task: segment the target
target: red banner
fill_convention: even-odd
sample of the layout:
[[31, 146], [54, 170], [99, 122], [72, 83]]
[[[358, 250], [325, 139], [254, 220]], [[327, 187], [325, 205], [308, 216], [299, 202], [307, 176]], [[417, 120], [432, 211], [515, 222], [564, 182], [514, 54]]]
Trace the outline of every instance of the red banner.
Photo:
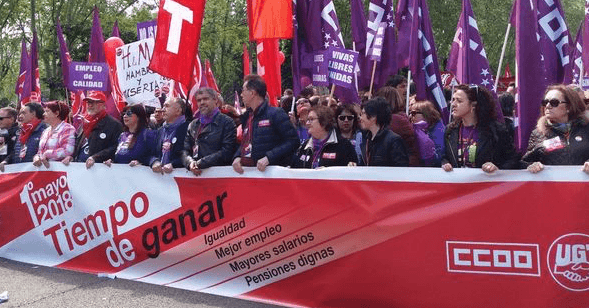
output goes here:
[[271, 166], [264, 174], [250, 167], [244, 175], [238, 175], [229, 167], [207, 169], [199, 179], [182, 169], [163, 177], [144, 167], [98, 165], [88, 171], [81, 163], [67, 167], [53, 163], [50, 170], [40, 172], [30, 164], [7, 165], [7, 172], [0, 176], [0, 256], [25, 262], [95, 273], [105, 273], [118, 277], [202, 292], [298, 307], [589, 307], [589, 209], [586, 205], [588, 176], [575, 167], [548, 167], [542, 173], [534, 175], [524, 171], [500, 171], [490, 176], [474, 169], [462, 169], [449, 173], [430, 168], [327, 168], [323, 170], [293, 170]]
[[194, 66], [195, 57], [198, 50], [202, 21], [204, 16], [205, 0], [198, 0], [194, 1], [186, 0], [161, 0], [158, 16], [157, 32], [153, 56], [150, 65], [150, 69], [164, 76], [180, 82], [185, 85], [190, 85]]

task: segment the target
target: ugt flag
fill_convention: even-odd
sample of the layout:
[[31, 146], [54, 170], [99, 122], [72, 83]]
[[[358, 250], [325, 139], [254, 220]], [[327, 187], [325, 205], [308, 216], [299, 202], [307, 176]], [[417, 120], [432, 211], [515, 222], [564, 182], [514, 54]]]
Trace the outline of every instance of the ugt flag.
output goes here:
[[150, 65], [150, 69], [164, 76], [178, 81], [185, 85], [191, 84], [195, 58], [198, 51], [198, 47], [205, 6], [205, 0], [161, 0], [159, 9], [157, 31], [153, 56]]

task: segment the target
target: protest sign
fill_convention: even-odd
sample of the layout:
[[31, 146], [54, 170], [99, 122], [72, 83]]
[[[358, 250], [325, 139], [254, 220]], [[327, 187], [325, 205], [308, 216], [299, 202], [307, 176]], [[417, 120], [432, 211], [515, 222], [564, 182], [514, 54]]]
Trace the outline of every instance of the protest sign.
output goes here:
[[125, 45], [116, 49], [116, 58], [117, 74], [121, 90], [128, 104], [142, 103], [147, 106], [160, 107], [159, 99], [155, 96], [155, 91], [169, 83], [168, 79], [154, 72], [148, 67], [152, 57], [154, 45], [154, 38], [150, 38]]
[[138, 41], [143, 40], [149, 38], [155, 38], [156, 33], [157, 29], [157, 20], [154, 20], [150, 21], [137, 23], [137, 39]]
[[385, 31], [387, 27], [387, 23], [383, 22], [378, 27], [374, 41], [374, 43], [368, 52], [369, 54], [369, 59], [375, 61], [380, 61], [381, 59], [382, 52], [384, 40]]
[[328, 62], [326, 58], [327, 52], [319, 51], [314, 54], [313, 59], [313, 63], [314, 65], [312, 77], [314, 86], [329, 86], [328, 75]]
[[92, 63], [82, 62], [72, 62], [69, 67], [69, 83], [68, 88], [74, 90], [88, 90], [107, 91], [108, 67], [106, 63], [100, 63], [96, 62]]
[[353, 51], [341, 48], [336, 48], [332, 47], [327, 50], [327, 54], [329, 77], [329, 81], [334, 84], [347, 88], [352, 88], [354, 85], [354, 70], [357, 64], [358, 52]]
[[198, 179], [183, 167], [163, 176], [145, 166], [131, 167], [123, 164], [97, 165], [89, 172], [83, 163], [53, 164], [46, 170], [26, 163], [6, 166], [5, 172], [0, 174], [0, 203], [0, 257], [35, 264], [110, 276], [189, 290], [297, 307], [416, 307], [478, 307], [488, 307], [491, 302], [500, 307], [589, 307], [589, 276], [587, 255], [589, 244], [587, 175], [576, 166], [552, 166], [535, 175], [524, 170], [498, 171], [491, 176], [478, 169], [455, 169], [451, 174], [436, 168], [360, 168], [332, 167], [319, 170], [298, 170], [270, 166], [263, 174], [251, 166], [239, 177], [230, 166], [209, 168]]

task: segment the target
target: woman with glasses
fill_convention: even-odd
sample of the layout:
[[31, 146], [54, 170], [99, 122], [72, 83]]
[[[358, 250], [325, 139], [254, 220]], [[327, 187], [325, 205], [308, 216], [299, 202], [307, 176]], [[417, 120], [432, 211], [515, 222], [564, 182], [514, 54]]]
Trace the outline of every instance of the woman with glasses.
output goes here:
[[58, 161], [73, 154], [75, 146], [75, 128], [64, 120], [68, 118], [70, 110], [66, 103], [59, 101], [44, 102], [44, 122], [50, 125], [43, 132], [40, 139], [38, 152], [33, 159], [33, 165], [38, 166], [45, 165], [47, 168], [49, 165], [49, 161]]
[[451, 171], [455, 168], [481, 168], [484, 172], [491, 173], [499, 169], [512, 169], [518, 166], [513, 140], [510, 137], [504, 125], [496, 120], [495, 102], [491, 92], [484, 87], [480, 87], [476, 85], [462, 85], [455, 86], [452, 98], [451, 109], [453, 120], [446, 128], [445, 135], [445, 151], [442, 160], [442, 168], [446, 171]]
[[[122, 114], [122, 118], [124, 126], [123, 131], [119, 137], [118, 144], [115, 154], [114, 163], [123, 164], [130, 164], [128, 166], [147, 165], [152, 148], [150, 141], [153, 137], [148, 128], [148, 120], [144, 106], [140, 104], [135, 104], [124, 107]], [[114, 161], [110, 159], [104, 162], [109, 167]]]
[[357, 158], [354, 148], [350, 142], [345, 138], [338, 134], [335, 128], [334, 114], [331, 108], [319, 105], [312, 108], [306, 119], [308, 131], [311, 137], [303, 142], [299, 148], [291, 166], [294, 168], [313, 168], [335, 166], [346, 166], [351, 163], [356, 164]]
[[[431, 101], [417, 101], [410, 106], [409, 116], [416, 132], [417, 140], [420, 147], [419, 150], [423, 166], [439, 167], [441, 164], [441, 159], [445, 149], [444, 140], [444, 133], [445, 127], [441, 119], [441, 115]], [[425, 137], [430, 142], [422, 142]], [[433, 149], [425, 146], [433, 144]]]
[[335, 113], [336, 117], [336, 127], [337, 131], [341, 136], [349, 141], [355, 149], [356, 153], [359, 159], [361, 154], [360, 145], [362, 141], [362, 133], [359, 128], [359, 117], [357, 112], [352, 104], [346, 104], [338, 107]]
[[365, 130], [361, 146], [362, 154], [360, 165], [371, 166], [409, 166], [409, 160], [403, 139], [398, 135], [389, 129], [392, 116], [391, 106], [383, 97], [376, 97], [365, 103], [362, 107], [362, 113], [360, 119], [360, 123], [363, 130]]
[[536, 173], [542, 171], [545, 165], [582, 165], [584, 172], [589, 173], [589, 115], [585, 110], [585, 106], [579, 95], [573, 90], [563, 85], [548, 86], [542, 103], [541, 114], [536, 127], [530, 136], [528, 148], [522, 159], [523, 163], [531, 173]]

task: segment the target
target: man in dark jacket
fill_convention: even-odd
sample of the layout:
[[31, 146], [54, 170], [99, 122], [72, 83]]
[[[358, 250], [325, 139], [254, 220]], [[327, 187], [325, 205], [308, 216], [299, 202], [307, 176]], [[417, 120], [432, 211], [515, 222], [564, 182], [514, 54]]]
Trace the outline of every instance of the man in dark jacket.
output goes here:
[[186, 122], [185, 114], [186, 110], [186, 104], [182, 98], [169, 98], [164, 104], [164, 118], [165, 122], [161, 128], [156, 133], [155, 146], [153, 155], [150, 159], [149, 163], [153, 171], [157, 173], [171, 173], [174, 168], [178, 168], [183, 166], [182, 161], [182, 155], [184, 148], [184, 141], [187, 133], [187, 129], [189, 122]]
[[17, 115], [17, 111], [13, 108], [9, 107], [5, 107], [0, 109], [0, 161], [4, 161], [9, 154], [12, 153], [16, 139], [16, 135], [19, 128], [18, 124], [16, 121]]
[[106, 113], [106, 97], [104, 93], [100, 91], [89, 91], [87, 96], [83, 100], [87, 107], [87, 113], [84, 117], [83, 125], [76, 135], [76, 144], [73, 156], [68, 156], [61, 161], [67, 166], [71, 161], [80, 162], [85, 162], [87, 168], [91, 168], [96, 162], [100, 163], [113, 158], [118, 144], [118, 138], [122, 131], [122, 124]]
[[257, 75], [246, 75], [241, 95], [244, 103], [248, 109], [244, 114], [241, 119], [243, 130], [243, 135], [241, 145], [234, 156], [233, 165], [233, 169], [239, 173], [244, 173], [243, 166], [256, 166], [260, 171], [264, 171], [268, 165], [280, 165], [284, 166], [288, 165], [294, 153], [297, 149], [300, 143], [296, 130], [290, 121], [288, 116], [284, 110], [280, 108], [270, 106], [266, 98], [266, 85], [263, 79]]
[[194, 119], [189, 125], [186, 137], [184, 141], [184, 150], [182, 156], [183, 162], [185, 167], [197, 176], [201, 174], [203, 169], [214, 166], [230, 165], [235, 150], [236, 140], [236, 128], [232, 119], [220, 112], [217, 106], [218, 98], [217, 93], [212, 88], [199, 88], [196, 93], [196, 100], [198, 104], [199, 112], [200, 116]]

